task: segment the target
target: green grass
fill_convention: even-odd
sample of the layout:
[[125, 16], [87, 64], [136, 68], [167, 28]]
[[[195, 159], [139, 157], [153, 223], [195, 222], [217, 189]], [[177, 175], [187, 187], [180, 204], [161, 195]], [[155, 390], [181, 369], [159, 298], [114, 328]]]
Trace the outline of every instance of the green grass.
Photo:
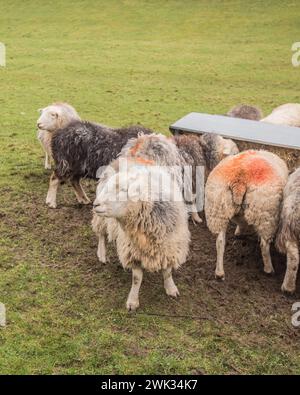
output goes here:
[[[0, 301], [7, 305], [8, 326], [0, 331], [0, 373], [65, 373], [300, 373], [299, 338], [289, 327], [290, 303], [285, 303], [284, 308], [263, 318], [265, 327], [260, 326], [260, 310], [242, 297], [248, 317], [241, 321], [222, 320], [215, 312], [223, 313], [217, 293], [208, 295], [204, 283], [192, 291], [188, 280], [176, 277], [183, 296], [181, 301], [170, 301], [163, 295], [160, 276], [146, 276], [141, 293], [142, 310], [136, 315], [128, 315], [123, 307], [130, 284], [130, 274], [122, 271], [114, 256], [112, 264], [102, 268], [95, 257], [96, 241], [90, 228], [90, 209], [76, 207], [71, 190], [60, 196], [61, 210], [47, 210], [44, 205], [48, 174], [42, 167], [42, 151], [36, 139], [35, 124], [38, 114], [37, 109], [57, 100], [71, 102], [84, 118], [112, 125], [140, 123], [167, 134], [169, 124], [191, 111], [225, 113], [232, 105], [242, 102], [261, 106], [266, 113], [279, 104], [300, 101], [299, 88], [300, 68], [293, 68], [291, 62], [291, 45], [299, 40], [299, 7], [296, 1], [167, 1], [110, 0], [104, 1], [0, 1], [0, 41], [7, 45], [7, 67], [0, 70]], [[212, 319], [196, 319], [191, 316], [201, 316], [202, 309]], [[224, 301], [224, 314], [230, 317], [230, 305]], [[91, 197], [95, 186], [90, 184], [89, 193]], [[187, 317], [175, 318], [169, 316], [181, 314]], [[191, 298], [191, 291], [198, 298]]]

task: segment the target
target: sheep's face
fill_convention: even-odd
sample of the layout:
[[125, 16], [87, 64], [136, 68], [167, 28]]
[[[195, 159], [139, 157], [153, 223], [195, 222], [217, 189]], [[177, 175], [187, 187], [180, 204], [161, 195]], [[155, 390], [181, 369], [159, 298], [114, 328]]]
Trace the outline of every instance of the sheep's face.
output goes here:
[[38, 129], [50, 131], [53, 131], [58, 129], [61, 127], [62, 111], [58, 106], [49, 106], [47, 107], [39, 110], [40, 112], [40, 116], [38, 120], [37, 121], [37, 125]]
[[141, 198], [138, 193], [137, 186], [138, 180], [125, 173], [117, 173], [110, 178], [104, 186], [97, 192], [97, 196], [94, 202], [94, 212], [101, 216], [119, 219], [126, 216], [133, 207]]
[[114, 175], [106, 182], [104, 186], [99, 184], [97, 193], [97, 197], [94, 203], [94, 210], [96, 214], [107, 217], [113, 217], [119, 219], [126, 216], [130, 213], [137, 213], [142, 206], [141, 203], [153, 202], [158, 200], [169, 201], [182, 201], [182, 194], [175, 180], [165, 171], [159, 167], [151, 166], [137, 166], [126, 172], [121, 172]]

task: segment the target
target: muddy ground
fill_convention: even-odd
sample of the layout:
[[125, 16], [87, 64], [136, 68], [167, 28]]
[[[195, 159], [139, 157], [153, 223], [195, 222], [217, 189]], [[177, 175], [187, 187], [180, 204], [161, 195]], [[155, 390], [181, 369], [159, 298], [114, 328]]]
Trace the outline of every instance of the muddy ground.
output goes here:
[[[225, 260], [226, 281], [222, 282], [215, 280], [214, 273], [216, 255], [215, 240], [206, 227], [205, 221], [199, 225], [189, 224], [192, 236], [188, 261], [173, 275], [181, 296], [175, 300], [165, 296], [161, 273], [145, 273], [140, 295], [140, 308], [136, 314], [126, 313], [125, 303], [131, 284], [131, 274], [123, 270], [118, 260], [114, 246], [110, 245], [108, 252], [110, 262], [105, 265], [99, 263], [96, 256], [97, 240], [91, 229], [92, 206], [79, 206], [70, 187], [64, 185], [58, 196], [58, 208], [54, 210], [46, 207], [44, 201], [47, 183], [34, 173], [30, 173], [24, 180], [32, 186], [23, 193], [10, 188], [3, 189], [8, 204], [0, 209], [2, 245], [6, 253], [1, 260], [2, 279], [1, 296], [8, 309], [8, 324], [3, 341], [10, 356], [15, 346], [23, 352], [17, 357], [21, 364], [29, 356], [25, 352], [34, 353], [39, 345], [31, 346], [27, 339], [51, 350], [57, 342], [57, 331], [63, 342], [63, 336], [72, 334], [74, 347], [79, 347], [82, 330], [89, 339], [90, 348], [85, 357], [88, 362], [96, 360], [98, 364], [89, 369], [84, 365], [73, 362], [67, 357], [67, 365], [62, 364], [54, 370], [39, 363], [34, 354], [26, 372], [79, 372], [79, 367], [84, 372], [137, 372], [134, 363], [116, 368], [121, 358], [115, 355], [133, 353], [132, 357], [141, 364], [140, 355], [148, 355], [140, 372], [237, 373], [300, 372], [298, 359], [300, 331], [291, 325], [292, 306], [295, 301], [300, 301], [300, 283], [298, 278], [297, 293], [291, 297], [283, 295], [280, 289], [285, 270], [285, 258], [273, 250], [272, 255], [276, 274], [271, 276], [264, 274], [259, 245], [257, 237], [235, 238], [233, 225], [229, 228]], [[165, 356], [157, 356], [158, 360], [174, 358], [174, 367], [154, 368], [152, 358], [161, 348], [160, 341], [167, 349]], [[113, 337], [111, 346], [102, 348], [101, 332]], [[8, 358], [4, 362], [8, 364], [7, 371], [20, 371], [15, 361]], [[95, 191], [95, 182], [84, 182], [89, 196], [93, 198]], [[54, 358], [64, 358], [59, 347]], [[126, 334], [130, 345], [120, 343]], [[93, 345], [99, 338], [100, 349], [95, 349]], [[136, 346], [136, 335], [135, 330], [139, 333], [138, 342]], [[174, 328], [180, 329], [179, 334], [174, 334]], [[15, 338], [20, 333], [21, 337], [16, 343]], [[178, 341], [184, 342], [182, 348], [178, 345]], [[109, 366], [107, 360], [113, 360]]]

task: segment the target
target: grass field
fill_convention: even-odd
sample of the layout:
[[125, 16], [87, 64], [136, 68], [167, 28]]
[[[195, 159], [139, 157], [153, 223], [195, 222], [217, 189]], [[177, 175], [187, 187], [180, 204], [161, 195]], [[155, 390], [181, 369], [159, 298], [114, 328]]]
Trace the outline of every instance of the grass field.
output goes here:
[[[0, 373], [46, 374], [65, 373], [161, 373], [300, 373], [299, 332], [290, 328], [291, 301], [284, 301], [284, 309], [269, 305], [268, 296], [260, 298], [261, 306], [251, 302], [234, 284], [220, 285], [211, 280], [212, 289], [208, 292], [204, 282], [199, 278], [175, 275], [182, 297], [176, 302], [164, 296], [160, 275], [146, 276], [141, 290], [141, 308], [137, 315], [127, 314], [124, 303], [130, 286], [130, 275], [120, 268], [112, 250], [112, 264], [101, 267], [96, 258], [96, 241], [90, 227], [91, 207], [77, 207], [72, 191], [66, 186], [65, 193], [59, 195], [59, 210], [48, 210], [44, 204], [49, 174], [43, 168], [43, 153], [36, 139], [35, 123], [38, 116], [37, 109], [57, 100], [71, 102], [84, 118], [111, 125], [141, 123], [167, 134], [169, 124], [191, 111], [225, 113], [232, 105], [242, 102], [260, 105], [266, 113], [279, 104], [300, 101], [299, 88], [300, 69], [291, 65], [291, 43], [300, 41], [299, 30], [300, 9], [296, 1], [158, 1], [118, 0], [96, 1], [0, 1], [0, 41], [6, 44], [8, 65], [0, 70], [0, 301], [6, 304], [8, 325], [0, 331]], [[219, 301], [220, 293], [225, 285], [237, 298]], [[240, 311], [240, 318], [236, 320], [224, 319], [232, 314], [232, 308]], [[277, 300], [281, 300], [279, 280], [273, 280]], [[93, 197], [94, 183], [88, 183], [89, 197]], [[262, 317], [265, 305], [273, 309]], [[249, 282], [250, 295], [255, 284]]]

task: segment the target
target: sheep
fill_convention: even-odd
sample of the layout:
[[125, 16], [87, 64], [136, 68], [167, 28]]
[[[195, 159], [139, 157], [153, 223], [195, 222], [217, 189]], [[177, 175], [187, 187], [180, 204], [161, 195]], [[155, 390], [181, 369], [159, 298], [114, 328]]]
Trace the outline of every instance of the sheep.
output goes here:
[[[194, 170], [198, 166], [206, 167], [207, 173], [226, 155], [238, 153], [237, 146], [230, 140], [226, 140], [219, 136], [212, 134], [206, 134], [202, 136], [183, 135], [171, 138], [158, 134], [140, 135], [138, 138], [129, 140], [122, 150], [119, 156], [119, 160], [124, 159], [128, 161], [138, 161], [143, 164], [154, 164], [162, 166], [167, 166], [169, 172], [173, 176], [181, 190], [183, 191], [186, 202], [192, 202], [192, 217], [194, 221], [200, 222], [201, 220], [197, 213], [193, 203], [193, 195], [190, 189], [196, 185], [196, 174], [195, 170], [191, 181], [189, 175], [183, 178], [183, 166], [191, 166]], [[94, 215], [92, 223], [93, 228], [99, 239], [97, 253], [98, 258], [100, 262], [106, 263], [106, 255], [105, 238], [107, 234], [110, 242], [113, 239], [107, 229], [107, 224]], [[98, 195], [100, 189], [107, 181], [112, 171], [116, 172], [119, 171], [119, 162], [113, 162], [101, 175], [98, 187]]]
[[72, 106], [67, 103], [54, 103], [44, 108], [39, 110], [40, 116], [37, 122], [38, 134], [38, 138], [45, 151], [45, 169], [51, 169], [51, 161], [52, 157], [51, 148], [51, 139], [54, 131], [67, 126], [71, 122], [76, 120], [80, 120], [80, 118], [76, 111]]
[[300, 104], [294, 103], [289, 103], [285, 104], [275, 108], [268, 116], [260, 120], [263, 122], [266, 122], [274, 124], [285, 125], [297, 127], [300, 127]]
[[287, 254], [287, 271], [281, 288], [283, 292], [289, 293], [291, 294], [295, 292], [297, 275], [299, 264], [299, 253], [298, 244], [300, 240], [300, 168], [298, 168], [289, 178], [285, 188], [278, 232], [276, 240], [276, 248], [282, 253]]
[[227, 114], [228, 116], [236, 118], [240, 118], [245, 119], [259, 121], [261, 120], [263, 116], [262, 112], [258, 107], [242, 104], [241, 105], [237, 105], [230, 110]]
[[178, 184], [183, 187], [186, 186], [184, 193], [187, 203], [191, 203], [192, 218], [194, 222], [202, 222], [193, 203], [194, 198], [191, 193], [196, 190], [196, 167], [203, 167], [207, 174], [224, 157], [238, 153], [238, 149], [236, 145], [232, 140], [224, 139], [218, 135], [207, 133], [201, 136], [193, 135], [179, 135], [175, 136], [170, 139], [176, 146], [177, 150], [169, 144], [166, 137], [160, 135], [156, 135], [152, 137], [145, 137], [141, 136], [138, 140], [130, 140], [121, 153], [121, 155], [146, 158], [157, 162], [161, 165], [171, 166], [176, 166], [177, 170], [177, 176], [182, 177], [183, 173], [180, 169], [186, 166], [190, 166], [192, 174], [185, 173], [185, 180], [178, 180]]
[[46, 199], [46, 204], [51, 208], [57, 208], [56, 198], [59, 185], [64, 182], [70, 180], [75, 192], [77, 199], [80, 204], [89, 204], [90, 202], [79, 181], [83, 178], [98, 179], [101, 168], [108, 165], [119, 153], [128, 140], [139, 135], [142, 131], [145, 135], [154, 132], [141, 126], [133, 126], [125, 128], [114, 129], [101, 125], [86, 121], [73, 121], [64, 128], [54, 132], [51, 141], [51, 148], [52, 154], [55, 164], [55, 169], [50, 178], [49, 187]]
[[[180, 189], [183, 190], [182, 163], [179, 152], [173, 140], [161, 134], [156, 134], [144, 135], [142, 134], [137, 138], [130, 139], [121, 151], [117, 161], [113, 161], [102, 173], [99, 179], [97, 190], [98, 195], [113, 173], [120, 171], [120, 163], [129, 167], [133, 164], [137, 163], [142, 166], [149, 165], [154, 165], [162, 166], [167, 169], [169, 173], [175, 180]], [[99, 240], [97, 254], [98, 258], [101, 263], [106, 263], [106, 252], [105, 237], [108, 236], [108, 240], [111, 241], [115, 238], [111, 235], [113, 226], [102, 219], [94, 215], [92, 225], [94, 231], [97, 235]]]
[[208, 178], [205, 191], [205, 212], [208, 229], [217, 236], [216, 246], [217, 250], [216, 278], [224, 280], [225, 276], [223, 264], [223, 259], [226, 241], [226, 230], [230, 219], [239, 226], [235, 234], [240, 234], [252, 227], [261, 239], [261, 249], [264, 265], [264, 272], [270, 274], [274, 272], [270, 254], [270, 243], [274, 237], [278, 228], [280, 206], [283, 194], [283, 190], [288, 178], [288, 170], [284, 161], [274, 154], [264, 151], [249, 150], [232, 157], [228, 157], [218, 164], [211, 173]]
[[[206, 177], [213, 168], [225, 157], [236, 154], [239, 152], [235, 143], [229, 139], [225, 139], [218, 135], [206, 133], [200, 136], [194, 135], [177, 135], [173, 137], [175, 143], [179, 151], [183, 166], [190, 166], [192, 171], [192, 179], [188, 185], [190, 190], [195, 194], [196, 192], [196, 181], [197, 167], [203, 167], [205, 170], [205, 175]], [[191, 213], [192, 220], [196, 223], [201, 223], [202, 221], [197, 212], [196, 207], [192, 204]], [[192, 202], [194, 198], [190, 198], [189, 201]]]
[[119, 258], [124, 269], [132, 269], [132, 286], [126, 302], [127, 311], [135, 311], [139, 306], [139, 291], [143, 276], [143, 269], [152, 272], [162, 271], [165, 290], [168, 296], [176, 297], [180, 295], [172, 277], [172, 270], [178, 269], [186, 260], [188, 254], [190, 237], [188, 226], [187, 212], [179, 186], [169, 172], [160, 167], [145, 164], [138, 159], [130, 165], [127, 172], [118, 172], [109, 178], [104, 185], [99, 184], [99, 188], [94, 203], [94, 224], [98, 218], [111, 220]]

